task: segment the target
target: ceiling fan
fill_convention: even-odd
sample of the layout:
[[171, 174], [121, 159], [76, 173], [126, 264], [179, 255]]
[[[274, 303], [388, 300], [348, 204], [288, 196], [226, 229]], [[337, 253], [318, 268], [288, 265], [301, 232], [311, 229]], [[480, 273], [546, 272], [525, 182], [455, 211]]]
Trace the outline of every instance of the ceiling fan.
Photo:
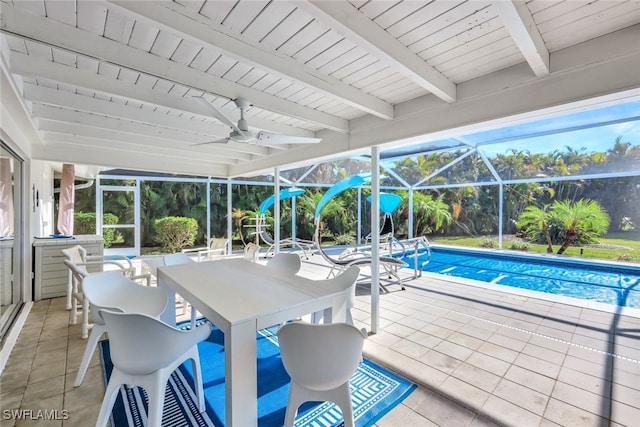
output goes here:
[[195, 145], [235, 142], [262, 145], [293, 144], [300, 144], [317, 143], [322, 140], [319, 138], [313, 138], [283, 135], [262, 130], [255, 132], [250, 131], [247, 122], [244, 117], [245, 110], [252, 105], [249, 101], [242, 98], [238, 98], [234, 100], [235, 105], [240, 109], [240, 118], [237, 125], [221, 111], [201, 96], [192, 96], [206, 106], [214, 117], [224, 124], [233, 128], [228, 137], [217, 140], [196, 144]]

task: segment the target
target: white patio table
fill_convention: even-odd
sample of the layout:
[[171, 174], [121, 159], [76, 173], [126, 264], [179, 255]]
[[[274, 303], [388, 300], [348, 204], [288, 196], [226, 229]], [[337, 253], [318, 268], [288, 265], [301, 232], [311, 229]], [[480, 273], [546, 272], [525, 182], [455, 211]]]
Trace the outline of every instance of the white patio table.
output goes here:
[[332, 288], [309, 279], [280, 272], [243, 259], [224, 259], [218, 260], [162, 267], [158, 268], [158, 283], [167, 293], [169, 304], [161, 319], [170, 324], [175, 324], [175, 291], [224, 332], [225, 360], [225, 397], [226, 425], [244, 427], [257, 426], [257, 373], [256, 334], [258, 330], [313, 312], [324, 311], [326, 321], [345, 321], [346, 307], [346, 292], [342, 289]]

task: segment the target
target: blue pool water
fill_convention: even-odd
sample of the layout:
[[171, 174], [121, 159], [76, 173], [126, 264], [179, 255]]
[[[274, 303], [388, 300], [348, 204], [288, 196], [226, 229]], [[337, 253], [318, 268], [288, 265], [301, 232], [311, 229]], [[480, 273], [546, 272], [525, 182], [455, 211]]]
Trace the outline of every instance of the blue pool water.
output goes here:
[[[421, 269], [425, 271], [509, 286], [578, 298], [622, 306], [640, 308], [640, 267], [611, 264], [586, 262], [570, 259], [565, 260], [552, 258], [503, 253], [487, 253], [476, 251], [437, 247], [431, 246], [431, 260]], [[425, 251], [419, 255], [418, 266], [428, 258]], [[414, 258], [412, 254], [403, 259], [413, 268]]]

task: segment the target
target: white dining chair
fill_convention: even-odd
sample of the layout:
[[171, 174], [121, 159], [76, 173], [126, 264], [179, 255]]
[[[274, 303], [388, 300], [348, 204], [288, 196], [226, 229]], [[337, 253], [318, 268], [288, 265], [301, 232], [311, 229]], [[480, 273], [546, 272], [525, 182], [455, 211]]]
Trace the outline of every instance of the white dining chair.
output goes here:
[[227, 255], [228, 245], [229, 240], [225, 238], [218, 238], [214, 237], [209, 239], [209, 243], [207, 247], [191, 248], [182, 250], [183, 253], [195, 253], [197, 256], [197, 261], [208, 260], [214, 259], [217, 257], [221, 257]]
[[265, 263], [267, 267], [278, 271], [288, 273], [293, 275], [299, 272], [301, 265], [301, 260], [299, 255], [292, 253], [281, 252], [276, 254]]
[[244, 251], [243, 258], [246, 260], [253, 262], [257, 262], [258, 257], [260, 248], [260, 246], [254, 243], [251, 242], [246, 244]]
[[93, 320], [93, 327], [85, 348], [82, 360], [75, 380], [74, 387], [80, 386], [83, 380], [96, 347], [102, 335], [107, 331], [101, 316], [97, 313], [102, 309], [108, 309], [114, 311], [129, 313], [133, 312], [146, 314], [150, 316], [157, 317], [164, 311], [167, 305], [166, 293], [161, 288], [142, 286], [116, 271], [107, 271], [86, 275], [83, 284], [85, 300], [89, 302]]
[[187, 263], [197, 262], [194, 260], [185, 253], [181, 252], [177, 253], [169, 254], [163, 257], [165, 266], [176, 265]]
[[197, 397], [197, 409], [201, 412], [205, 411], [204, 395], [200, 362], [197, 344], [207, 339], [211, 332], [211, 327], [209, 323], [190, 330], [180, 330], [168, 325], [153, 317], [142, 314], [128, 313], [119, 313], [103, 309], [100, 312], [108, 333], [113, 370], [107, 386], [96, 424], [102, 427], [106, 426], [119, 390], [122, 385], [135, 385], [144, 388], [148, 396], [148, 427], [161, 427], [166, 385], [172, 372], [187, 360], [191, 360], [194, 376], [195, 393]]
[[289, 396], [285, 416], [285, 427], [292, 427], [299, 406], [306, 401], [332, 401], [342, 410], [345, 427], [353, 427], [354, 423], [349, 380], [355, 372], [362, 359], [364, 336], [357, 328], [343, 323], [327, 324], [312, 324], [301, 322], [292, 322], [282, 326], [277, 333], [283, 365], [291, 378]]
[[[75, 245], [61, 250], [65, 258], [63, 261], [68, 268], [68, 274], [66, 302], [67, 309], [70, 311], [69, 323], [73, 325], [77, 323], [78, 316], [82, 315], [81, 328], [82, 339], [86, 339], [88, 336], [89, 325], [88, 320], [88, 304], [84, 299], [82, 284], [83, 280], [89, 273], [93, 266], [97, 271], [102, 271], [106, 268], [114, 269], [132, 279], [146, 281], [146, 285], [150, 285], [150, 275], [146, 274], [137, 274], [136, 269], [130, 259], [124, 256], [119, 256], [87, 255], [86, 249], [80, 245]], [[78, 314], [78, 305], [82, 306], [82, 312]]]
[[[318, 286], [322, 286], [337, 285], [337, 288], [344, 289], [347, 295], [345, 316], [347, 324], [355, 326], [353, 321], [352, 310], [355, 304], [355, 299], [356, 283], [360, 273], [359, 267], [355, 266], [350, 266], [338, 275], [329, 279], [321, 280], [317, 280]], [[312, 314], [312, 323], [318, 323], [320, 320], [321, 312]]]

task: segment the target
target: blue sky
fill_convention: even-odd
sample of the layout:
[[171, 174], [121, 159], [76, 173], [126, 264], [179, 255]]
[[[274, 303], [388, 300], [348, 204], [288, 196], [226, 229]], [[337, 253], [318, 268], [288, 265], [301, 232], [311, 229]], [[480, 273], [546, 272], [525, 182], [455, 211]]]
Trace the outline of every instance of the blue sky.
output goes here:
[[[564, 150], [567, 145], [575, 149], [586, 148], [586, 152], [604, 151], [610, 148], [618, 136], [622, 137], [622, 142], [629, 142], [633, 145], [640, 145], [640, 102], [632, 102], [625, 104], [617, 105], [594, 110], [585, 111], [567, 115], [479, 133], [465, 136], [467, 140], [481, 144], [499, 140], [506, 141], [492, 145], [483, 145], [483, 152], [490, 156], [496, 153], [503, 153], [509, 148], [515, 148], [532, 152], [548, 152], [557, 149]], [[540, 135], [522, 139], [518, 138], [520, 135]], [[560, 131], [568, 128], [574, 128], [569, 131]]]

